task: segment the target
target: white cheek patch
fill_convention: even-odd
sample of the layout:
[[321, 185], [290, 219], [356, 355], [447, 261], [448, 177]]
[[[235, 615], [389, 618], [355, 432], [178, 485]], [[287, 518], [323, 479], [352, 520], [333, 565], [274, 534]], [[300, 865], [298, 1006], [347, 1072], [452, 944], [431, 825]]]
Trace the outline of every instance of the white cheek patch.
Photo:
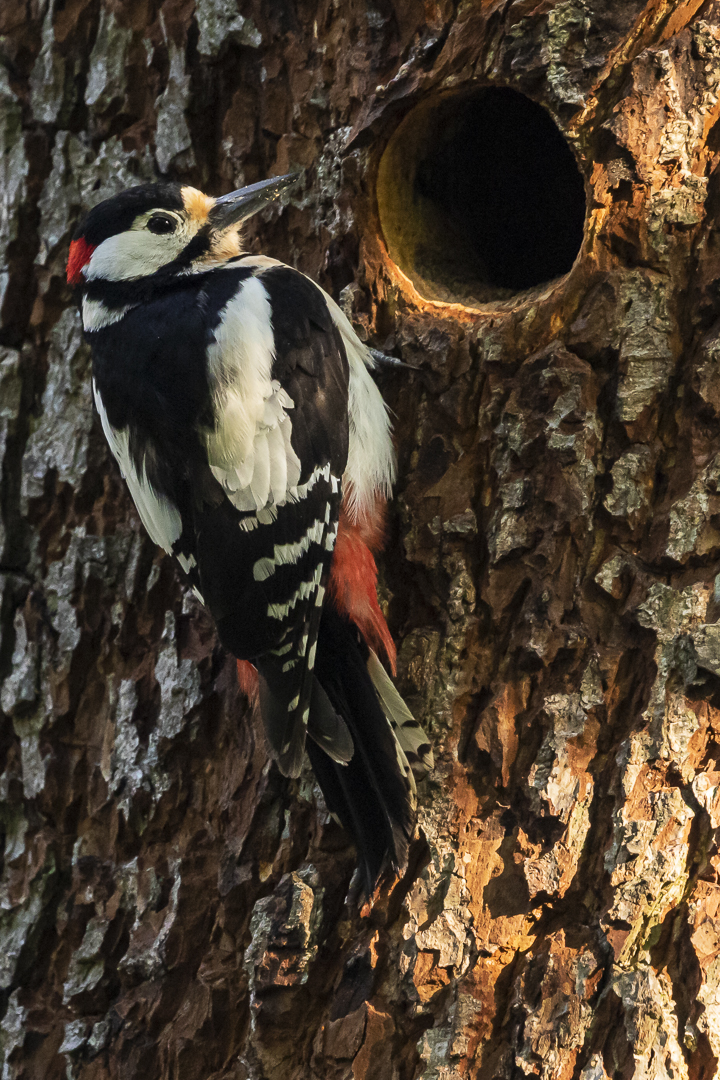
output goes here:
[[84, 269], [85, 280], [100, 279], [114, 281], [130, 280], [152, 274], [177, 257], [192, 237], [184, 228], [172, 234], [154, 234], [143, 228], [129, 230], [110, 237], [97, 246]]

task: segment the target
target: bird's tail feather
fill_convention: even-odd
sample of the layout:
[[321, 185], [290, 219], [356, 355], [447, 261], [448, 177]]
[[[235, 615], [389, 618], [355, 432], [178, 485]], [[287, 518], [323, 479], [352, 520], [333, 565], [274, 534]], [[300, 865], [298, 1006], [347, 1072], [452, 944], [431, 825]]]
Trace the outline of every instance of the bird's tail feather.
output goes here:
[[297, 692], [277, 664], [267, 668], [267, 657], [259, 661], [260, 673], [248, 662], [237, 662], [241, 688], [254, 701], [259, 697], [266, 735], [281, 769], [286, 775], [299, 775], [305, 748], [329, 809], [354, 838], [367, 895], [371, 894], [380, 875], [389, 867], [402, 868], [406, 862], [408, 845], [415, 825], [416, 777], [420, 779], [433, 766], [433, 755], [426, 734], [412, 716], [375, 653], [366, 644], [356, 625], [330, 601], [324, 608], [317, 646], [314, 683], [307, 726], [296, 725], [291, 749], [283, 753], [275, 734], [286, 726], [288, 694]]
[[295, 670], [284, 671], [283, 657], [270, 653], [257, 660], [260, 711], [267, 740], [283, 774], [290, 777], [300, 776], [307, 734], [336, 762], [346, 764], [353, 755], [353, 740], [341, 714], [337, 713], [318, 679], [309, 671], [308, 700], [306, 707], [301, 699]]
[[413, 717], [373, 649], [368, 649], [367, 668], [388, 722], [412, 772], [418, 781], [434, 768], [434, 757], [431, 745], [425, 732], [417, 720]]
[[408, 844], [414, 828], [415, 782], [407, 757], [387, 717], [368, 668], [369, 651], [354, 624], [328, 603], [323, 611], [314, 670], [335, 711], [345, 721], [354, 745], [354, 753], [346, 766], [330, 759], [315, 740], [307, 743], [310, 760], [329, 809], [352, 835], [355, 842], [367, 894], [371, 893], [378, 878], [387, 867], [401, 868], [406, 864]]

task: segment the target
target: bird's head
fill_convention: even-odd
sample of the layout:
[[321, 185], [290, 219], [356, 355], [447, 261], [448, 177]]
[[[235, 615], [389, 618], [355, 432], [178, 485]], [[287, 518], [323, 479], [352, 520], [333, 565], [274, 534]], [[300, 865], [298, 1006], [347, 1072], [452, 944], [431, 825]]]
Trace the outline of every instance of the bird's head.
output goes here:
[[88, 213], [76, 230], [71, 243], [67, 268], [67, 281], [73, 285], [101, 281], [132, 281], [164, 272], [175, 274], [218, 265], [241, 253], [240, 230], [243, 222], [273, 201], [296, 181], [297, 173], [262, 181], [218, 198], [208, 196], [193, 187], [170, 183], [145, 184], [127, 190], [99, 204]]

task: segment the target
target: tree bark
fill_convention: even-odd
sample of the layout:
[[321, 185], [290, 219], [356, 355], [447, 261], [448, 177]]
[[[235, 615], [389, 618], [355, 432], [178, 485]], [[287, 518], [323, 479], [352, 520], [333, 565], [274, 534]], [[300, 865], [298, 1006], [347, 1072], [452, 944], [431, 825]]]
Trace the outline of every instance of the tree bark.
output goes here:
[[[720, 1059], [720, 628], [720, 180], [720, 4], [711, 0], [427, 0], [333, 0], [101, 0], [11, 0], [0, 7], [0, 279], [1, 639], [0, 820], [5, 845], [0, 888], [1, 1078], [99, 1080], [450, 1080], [535, 1075], [554, 1080], [715, 1077]], [[205, 612], [143, 532], [92, 410], [88, 354], [64, 276], [69, 240], [80, 211], [133, 183], [162, 174], [216, 193], [296, 168], [305, 170], [297, 192], [250, 227], [249, 246], [300, 267], [342, 301], [362, 337], [414, 367], [378, 375], [394, 415], [400, 472], [381, 567], [381, 595], [399, 650], [399, 687], [433, 739], [437, 767], [420, 789], [419, 824], [406, 873], [362, 907], [351, 885], [355, 856], [346, 834], [330, 819], [308, 766], [298, 782], [279, 776]], [[384, 148], [413, 106], [443, 92], [509, 86], [547, 108], [574, 152], [585, 180], [587, 209], [582, 250], [568, 275], [526, 292], [488, 300], [422, 295], [388, 255], [375, 185]]]

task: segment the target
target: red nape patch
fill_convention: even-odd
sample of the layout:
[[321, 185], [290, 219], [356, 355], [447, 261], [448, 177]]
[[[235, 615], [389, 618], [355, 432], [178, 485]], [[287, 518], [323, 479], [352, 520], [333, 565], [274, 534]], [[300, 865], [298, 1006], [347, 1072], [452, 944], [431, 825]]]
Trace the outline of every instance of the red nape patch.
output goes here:
[[259, 683], [257, 670], [253, 664], [248, 661], [241, 660], [237, 660], [237, 677], [239, 686], [242, 693], [247, 697], [250, 704], [253, 705], [257, 704], [259, 693]]
[[70, 245], [67, 267], [67, 280], [69, 284], [74, 285], [78, 284], [81, 280], [81, 273], [83, 268], [89, 261], [96, 247], [88, 243], [82, 236], [80, 239], [72, 241]]
[[384, 652], [393, 674], [396, 674], [396, 649], [377, 599], [377, 567], [369, 545], [376, 550], [380, 547], [383, 530], [384, 503], [378, 499], [371, 513], [354, 523], [350, 521], [346, 511], [341, 511], [328, 588], [328, 592], [338, 609], [355, 623], [369, 646], [379, 653]]

